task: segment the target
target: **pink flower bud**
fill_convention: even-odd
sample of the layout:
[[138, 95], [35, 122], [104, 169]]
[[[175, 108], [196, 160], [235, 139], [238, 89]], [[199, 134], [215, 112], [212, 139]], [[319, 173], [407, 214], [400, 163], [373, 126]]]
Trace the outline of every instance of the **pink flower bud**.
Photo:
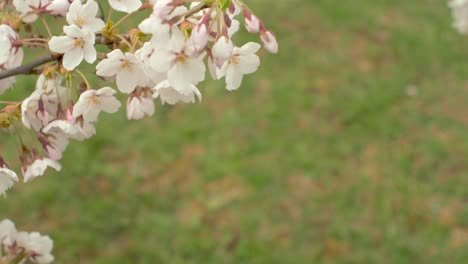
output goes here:
[[170, 14], [174, 9], [174, 2], [173, 4], [172, 0], [159, 0], [159, 2], [158, 0], [154, 6], [153, 11], [153, 12], [162, 19], [164, 19], [170, 15]]
[[261, 29], [261, 39], [264, 45], [264, 48], [271, 53], [275, 54], [278, 53], [278, 43], [274, 34], [272, 31], [263, 29], [262, 31]]
[[248, 11], [244, 9], [245, 24], [247, 31], [251, 33], [257, 33], [260, 31], [261, 23], [259, 19], [254, 15]]
[[216, 66], [219, 68], [227, 61], [229, 60], [233, 52], [234, 46], [232, 40], [224, 36], [221, 36], [216, 42], [213, 47], [212, 49], [212, 53]]
[[191, 37], [193, 45], [194, 45], [195, 49], [199, 51], [204, 49], [208, 41], [209, 36], [208, 29], [207, 25], [204, 23], [200, 23], [193, 28]]
[[69, 8], [72, 1], [73, 0], [53, 0], [55, 1], [51, 1], [50, 3], [47, 7], [47, 11], [51, 14], [57, 16], [66, 16], [66, 14]]

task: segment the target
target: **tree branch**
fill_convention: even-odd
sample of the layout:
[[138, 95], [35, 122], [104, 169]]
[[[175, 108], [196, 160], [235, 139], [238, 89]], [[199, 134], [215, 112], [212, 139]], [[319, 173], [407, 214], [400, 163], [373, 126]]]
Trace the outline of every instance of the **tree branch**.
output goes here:
[[51, 55], [47, 56], [39, 59], [30, 63], [2, 72], [0, 72], [0, 80], [8, 78], [17, 75], [34, 73], [33, 69], [44, 64], [55, 60], [55, 58]]

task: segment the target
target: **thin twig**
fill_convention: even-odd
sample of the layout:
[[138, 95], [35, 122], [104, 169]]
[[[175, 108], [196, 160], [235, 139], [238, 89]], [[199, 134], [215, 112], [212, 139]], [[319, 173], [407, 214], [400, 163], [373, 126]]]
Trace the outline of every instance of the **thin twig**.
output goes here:
[[29, 74], [34, 73], [33, 69], [44, 64], [55, 60], [55, 58], [51, 55], [49, 55], [49, 56], [41, 58], [37, 60], [27, 64], [5, 71], [0, 73], [0, 80], [8, 78], [16, 75]]

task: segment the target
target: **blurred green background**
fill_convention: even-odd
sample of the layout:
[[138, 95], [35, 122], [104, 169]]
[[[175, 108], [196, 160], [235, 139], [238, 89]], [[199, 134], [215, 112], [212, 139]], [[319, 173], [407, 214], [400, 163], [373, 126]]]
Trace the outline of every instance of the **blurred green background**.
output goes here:
[[[11, 218], [19, 229], [49, 234], [55, 241], [54, 253], [58, 263], [468, 263], [468, 40], [452, 29], [450, 12], [445, 1], [371, 0], [349, 1], [314, 0], [255, 0], [247, 2], [277, 35], [281, 51], [277, 56], [261, 52], [262, 66], [258, 72], [245, 78], [243, 86], [236, 92], [225, 91], [223, 82], [208, 82], [199, 86], [204, 96], [201, 104], [158, 106], [155, 116], [141, 121], [126, 121], [123, 109], [116, 115], [102, 115], [97, 127], [98, 135], [85, 143], [72, 143], [66, 151], [61, 172], [48, 174], [28, 184], [17, 184], [0, 203], [0, 218]], [[237, 42], [257, 40], [255, 36], [241, 33]], [[16, 84], [33, 88], [33, 79]]]

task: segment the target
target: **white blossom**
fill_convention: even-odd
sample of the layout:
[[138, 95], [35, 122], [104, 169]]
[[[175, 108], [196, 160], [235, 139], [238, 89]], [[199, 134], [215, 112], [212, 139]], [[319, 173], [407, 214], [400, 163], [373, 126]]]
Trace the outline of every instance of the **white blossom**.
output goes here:
[[96, 60], [97, 54], [94, 46], [95, 42], [95, 37], [94, 33], [87, 31], [81, 30], [78, 26], [74, 25], [64, 26], [65, 36], [54, 36], [49, 42], [49, 46], [50, 50], [55, 52], [64, 54], [63, 61], [63, 66], [68, 70], [72, 70], [78, 66], [82, 61], [83, 59], [89, 63], [92, 63]]
[[[18, 180], [17, 174], [13, 171], [9, 169], [4, 165], [5, 166], [0, 166], [0, 196], [1, 194], [5, 194], [5, 192], [13, 186], [14, 182], [17, 182]], [[1, 240], [1, 230], [0, 232], [0, 242]]]
[[153, 98], [159, 98], [164, 105], [165, 103], [173, 105], [179, 102], [190, 103], [196, 103], [196, 96], [201, 101], [202, 96], [198, 88], [194, 85], [189, 86], [182, 92], [172, 87], [168, 81], [163, 81], [154, 87], [154, 91]]
[[146, 115], [151, 116], [154, 114], [155, 108], [154, 102], [152, 97], [153, 93], [150, 89], [145, 88], [138, 92], [134, 92], [128, 99], [127, 104], [127, 117], [130, 121], [132, 119], [136, 120], [141, 119]]
[[172, 31], [172, 35], [169, 41], [163, 45], [157, 48], [151, 59], [151, 65], [156, 71], [165, 73], [167, 71], [167, 80], [172, 87], [182, 92], [185, 90], [191, 90], [191, 86], [196, 84], [205, 79], [205, 73], [206, 69], [203, 60], [203, 55], [195, 56], [192, 54], [193, 50], [193, 46], [191, 46], [191, 42], [186, 40], [182, 32], [175, 26]]
[[38, 177], [43, 175], [45, 171], [48, 167], [54, 168], [57, 172], [61, 170], [61, 166], [58, 162], [48, 158], [39, 158], [34, 160], [31, 164], [22, 167], [22, 171], [24, 179], [24, 182], [28, 182]]
[[51, 252], [53, 248], [53, 242], [48, 236], [44, 236], [37, 232], [28, 233], [26, 232], [17, 232], [14, 236], [15, 241], [19, 247], [24, 249], [26, 257], [31, 261], [35, 263], [42, 264], [47, 264], [53, 262], [54, 258]]
[[112, 8], [118, 11], [127, 13], [131, 13], [137, 10], [141, 7], [142, 4], [140, 0], [109, 0], [109, 3]]
[[[47, 134], [57, 135], [57, 137], [64, 137], [76, 140], [81, 141], [90, 137], [95, 134], [95, 130], [86, 130], [81, 126], [77, 123], [73, 123], [67, 120], [62, 120], [58, 119], [51, 122], [43, 128], [43, 132]], [[88, 124], [85, 128], [89, 128]], [[91, 125], [92, 129], [94, 127]]]
[[[162, 18], [154, 12], [147, 18], [142, 21], [138, 26], [141, 31], [146, 34], [152, 34], [152, 39], [150, 40], [154, 43], [161, 42], [166, 42], [170, 37], [171, 25], [167, 21], [173, 18], [186, 12], [187, 8], [183, 6], [179, 6], [174, 9], [174, 11], [165, 18]], [[173, 23], [172, 25], [179, 25], [184, 20], [180, 18], [180, 20]]]
[[66, 19], [69, 24], [77, 26], [83, 30], [92, 32], [96, 32], [103, 28], [106, 25], [102, 19], [96, 18], [99, 8], [98, 4], [93, 0], [88, 0], [86, 4], [83, 5], [80, 0], [73, 2], [70, 6], [68, 11], [66, 15]]
[[220, 72], [220, 76], [225, 76], [226, 82], [226, 90], [234, 90], [239, 88], [243, 79], [243, 75], [248, 74], [255, 72], [258, 68], [260, 64], [259, 58], [256, 54], [260, 48], [260, 44], [252, 42], [250, 42], [239, 48], [235, 48], [231, 57], [228, 61], [222, 68]]
[[13, 222], [7, 219], [0, 221], [0, 245], [9, 246], [12, 244], [12, 239], [14, 235], [15, 235], [17, 231]]
[[121, 50], [117, 49], [108, 54], [106, 59], [102, 60], [96, 67], [97, 72], [96, 73], [97, 75], [105, 77], [112, 77], [116, 76], [116, 82], [118, 89], [122, 92], [127, 93], [131, 93], [135, 89], [137, 85], [144, 85], [146, 82], [146, 77], [145, 72], [143, 68], [142, 61], [134, 54], [128, 52], [124, 54]]
[[75, 0], [51, 0], [49, 6], [48, 4], [47, 9], [50, 13], [51, 14], [57, 16], [66, 16], [66, 14], [70, 6], [70, 4]]
[[122, 104], [114, 96], [116, 91], [109, 87], [105, 87], [98, 90], [89, 90], [82, 93], [78, 101], [74, 106], [73, 111], [73, 117], [77, 118], [81, 115], [86, 122], [93, 122], [97, 121], [98, 116], [101, 111], [109, 113], [116, 113]]
[[[0, 47], [2, 47], [0, 50], [0, 72], [1, 72], [20, 66], [22, 63], [24, 55], [23, 48], [13, 47], [13, 41], [19, 39], [18, 34], [10, 27], [6, 25], [0, 25]], [[8, 78], [0, 80], [0, 94], [1, 94], [10, 87], [16, 80], [14, 76]]]
[[20, 15], [23, 22], [26, 23], [31, 23], [35, 22], [38, 17], [38, 13], [41, 9], [45, 9], [50, 2], [50, 0], [13, 0], [13, 3], [17, 11]]

